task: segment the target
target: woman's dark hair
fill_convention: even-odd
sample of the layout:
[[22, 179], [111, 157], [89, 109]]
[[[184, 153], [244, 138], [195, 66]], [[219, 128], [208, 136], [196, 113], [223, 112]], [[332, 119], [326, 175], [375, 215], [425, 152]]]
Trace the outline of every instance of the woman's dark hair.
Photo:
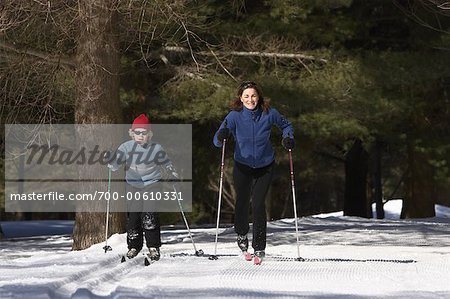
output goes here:
[[252, 88], [255, 89], [258, 94], [259, 98], [258, 104], [256, 104], [264, 110], [262, 111], [267, 111], [270, 107], [269, 103], [270, 99], [264, 97], [261, 88], [255, 82], [251, 81], [243, 81], [239, 86], [237, 90], [237, 97], [230, 102], [230, 108], [233, 110], [237, 111], [241, 111], [243, 108], [243, 104], [241, 101], [240, 97], [241, 97], [244, 90], [248, 88]]

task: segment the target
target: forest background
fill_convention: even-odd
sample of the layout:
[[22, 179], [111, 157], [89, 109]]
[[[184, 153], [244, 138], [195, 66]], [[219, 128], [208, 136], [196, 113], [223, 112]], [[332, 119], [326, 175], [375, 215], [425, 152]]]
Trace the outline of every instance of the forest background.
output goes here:
[[[5, 0], [0, 3], [0, 105], [2, 158], [0, 162], [2, 184], [0, 220], [75, 218], [74, 249], [82, 249], [103, 239], [103, 232], [89, 230], [88, 225], [103, 226], [105, 218], [95, 213], [4, 213], [4, 124], [90, 124], [129, 123], [139, 114], [146, 113], [153, 123], [178, 123], [193, 124], [193, 212], [189, 214], [190, 222], [199, 224], [214, 223], [216, 214], [221, 151], [212, 145], [213, 134], [229, 110], [228, 105], [242, 80], [258, 81], [273, 106], [288, 118], [294, 126], [296, 146], [293, 152], [297, 190], [296, 196], [299, 216], [341, 210], [346, 215], [383, 218], [382, 204], [391, 199], [403, 198], [402, 218], [434, 217], [434, 204], [450, 205], [450, 5], [447, 1], [417, 0], [399, 1], [375, 0], [263, 0], [138, 1], [134, 0], [23, 1]], [[274, 127], [273, 144], [277, 154], [274, 180], [267, 199], [268, 221], [293, 216], [288, 154], [281, 146], [281, 135]], [[232, 143], [227, 151], [222, 222], [232, 223], [234, 204], [232, 182]], [[124, 231], [124, 214], [112, 215], [110, 233]], [[183, 223], [179, 214], [164, 214], [164, 224]], [[92, 174], [107, 173], [101, 168], [90, 170]], [[377, 203], [377, 213], [372, 216], [371, 203]], [[106, 190], [105, 182], [99, 182], [99, 189]]]

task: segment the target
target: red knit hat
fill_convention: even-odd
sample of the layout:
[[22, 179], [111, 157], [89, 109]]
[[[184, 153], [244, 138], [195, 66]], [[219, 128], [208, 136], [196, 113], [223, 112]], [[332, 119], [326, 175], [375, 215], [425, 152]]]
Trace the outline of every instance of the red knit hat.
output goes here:
[[149, 130], [151, 129], [150, 122], [146, 115], [144, 114], [142, 114], [135, 118], [134, 122], [133, 120], [132, 128], [130, 129], [134, 130], [138, 128]]

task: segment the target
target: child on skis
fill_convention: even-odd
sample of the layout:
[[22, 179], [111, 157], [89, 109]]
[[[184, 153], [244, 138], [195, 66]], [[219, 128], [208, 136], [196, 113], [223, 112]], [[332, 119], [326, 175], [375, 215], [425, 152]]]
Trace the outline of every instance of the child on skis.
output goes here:
[[118, 148], [113, 159], [108, 166], [112, 171], [116, 171], [122, 164], [126, 164], [126, 173], [125, 177], [126, 183], [127, 215], [127, 243], [128, 247], [127, 258], [133, 258], [142, 250], [144, 236], [149, 252], [149, 257], [153, 260], [159, 260], [160, 256], [161, 239], [160, 228], [159, 213], [144, 208], [143, 197], [153, 192], [161, 192], [159, 181], [163, 178], [165, 172], [169, 175], [170, 179], [178, 180], [178, 175], [175, 169], [165, 153], [161, 145], [151, 141], [153, 135], [149, 119], [143, 113], [134, 120], [131, 128], [128, 133], [132, 139], [121, 144]]

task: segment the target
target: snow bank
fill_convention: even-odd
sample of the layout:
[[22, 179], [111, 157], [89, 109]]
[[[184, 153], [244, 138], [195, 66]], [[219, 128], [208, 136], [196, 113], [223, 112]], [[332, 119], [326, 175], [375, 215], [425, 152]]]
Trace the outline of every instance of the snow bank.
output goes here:
[[[400, 219], [400, 215], [402, 207], [403, 201], [400, 199], [396, 200], [391, 200], [385, 203], [384, 205], [385, 219]], [[436, 216], [433, 218], [450, 218], [450, 207], [439, 205], [435, 205], [435, 210]], [[343, 211], [337, 211], [339, 212], [326, 213], [322, 214], [314, 215], [314, 217], [321, 218], [332, 217], [336, 217], [343, 216]], [[376, 204], [372, 204], [372, 210], [373, 216], [376, 217]]]

